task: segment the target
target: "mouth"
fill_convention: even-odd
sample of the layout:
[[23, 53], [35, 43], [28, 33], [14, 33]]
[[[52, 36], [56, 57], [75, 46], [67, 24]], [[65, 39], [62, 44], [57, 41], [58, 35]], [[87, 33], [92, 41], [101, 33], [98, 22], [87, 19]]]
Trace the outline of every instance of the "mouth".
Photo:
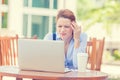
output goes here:
[[67, 35], [64, 33], [59, 34], [62, 36], [63, 36]]

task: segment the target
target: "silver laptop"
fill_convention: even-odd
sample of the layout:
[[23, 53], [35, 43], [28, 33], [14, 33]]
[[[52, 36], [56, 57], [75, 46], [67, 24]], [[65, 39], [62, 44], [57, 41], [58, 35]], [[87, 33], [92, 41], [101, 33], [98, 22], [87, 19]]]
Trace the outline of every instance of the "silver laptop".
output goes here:
[[42, 71], [58, 72], [67, 72], [70, 70], [66, 70], [64, 64], [65, 57], [64, 56], [64, 42], [62, 41], [57, 41], [47, 40], [31, 39], [18, 39], [18, 65], [21, 70], [27, 70]]

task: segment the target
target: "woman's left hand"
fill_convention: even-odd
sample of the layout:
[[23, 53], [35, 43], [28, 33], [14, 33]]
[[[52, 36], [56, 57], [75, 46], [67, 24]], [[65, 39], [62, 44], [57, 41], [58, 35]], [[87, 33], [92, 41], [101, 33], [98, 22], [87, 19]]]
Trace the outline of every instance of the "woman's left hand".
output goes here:
[[81, 30], [81, 26], [77, 26], [79, 25], [74, 22], [72, 22], [73, 35], [74, 41], [74, 48], [78, 48], [80, 45], [80, 36]]
[[72, 22], [73, 35], [74, 40], [79, 40], [80, 39], [81, 27], [82, 26], [79, 26], [76, 22]]

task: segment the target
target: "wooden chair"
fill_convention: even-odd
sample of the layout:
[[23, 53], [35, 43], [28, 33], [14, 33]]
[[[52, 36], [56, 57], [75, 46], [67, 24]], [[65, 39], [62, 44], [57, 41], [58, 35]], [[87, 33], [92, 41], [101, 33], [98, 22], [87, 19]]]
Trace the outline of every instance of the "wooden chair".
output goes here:
[[89, 56], [88, 60], [88, 64], [87, 67], [92, 70], [96, 70], [100, 71], [102, 62], [102, 57], [103, 53], [104, 45], [105, 38], [104, 38], [101, 40], [95, 39], [97, 38], [91, 38], [93, 39], [89, 39], [91, 40], [87, 42], [87, 46], [86, 51], [87, 52]]
[[17, 51], [18, 47], [17, 44], [18, 46], [18, 35], [17, 35], [13, 37], [7, 36], [1, 36], [0, 39], [0, 55], [1, 59], [0, 60], [1, 60], [1, 64], [0, 65], [17, 65], [17, 58], [18, 54], [17, 56], [18, 50]]

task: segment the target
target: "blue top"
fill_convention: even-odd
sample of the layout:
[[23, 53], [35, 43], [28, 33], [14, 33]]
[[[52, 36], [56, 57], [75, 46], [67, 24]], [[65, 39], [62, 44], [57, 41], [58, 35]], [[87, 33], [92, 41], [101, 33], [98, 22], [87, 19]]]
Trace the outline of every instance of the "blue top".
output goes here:
[[[67, 55], [65, 57], [65, 67], [71, 69], [77, 69], [78, 68], [77, 63], [77, 54], [78, 52], [82, 53], [86, 52], [87, 39], [87, 35], [85, 33], [81, 33], [80, 36], [80, 44], [79, 48], [74, 48], [74, 39], [71, 39], [67, 52]], [[44, 40], [53, 40], [53, 33], [48, 33], [44, 38]], [[61, 40], [58, 34], [56, 33], [55, 32], [56, 36], [56, 40]]]

